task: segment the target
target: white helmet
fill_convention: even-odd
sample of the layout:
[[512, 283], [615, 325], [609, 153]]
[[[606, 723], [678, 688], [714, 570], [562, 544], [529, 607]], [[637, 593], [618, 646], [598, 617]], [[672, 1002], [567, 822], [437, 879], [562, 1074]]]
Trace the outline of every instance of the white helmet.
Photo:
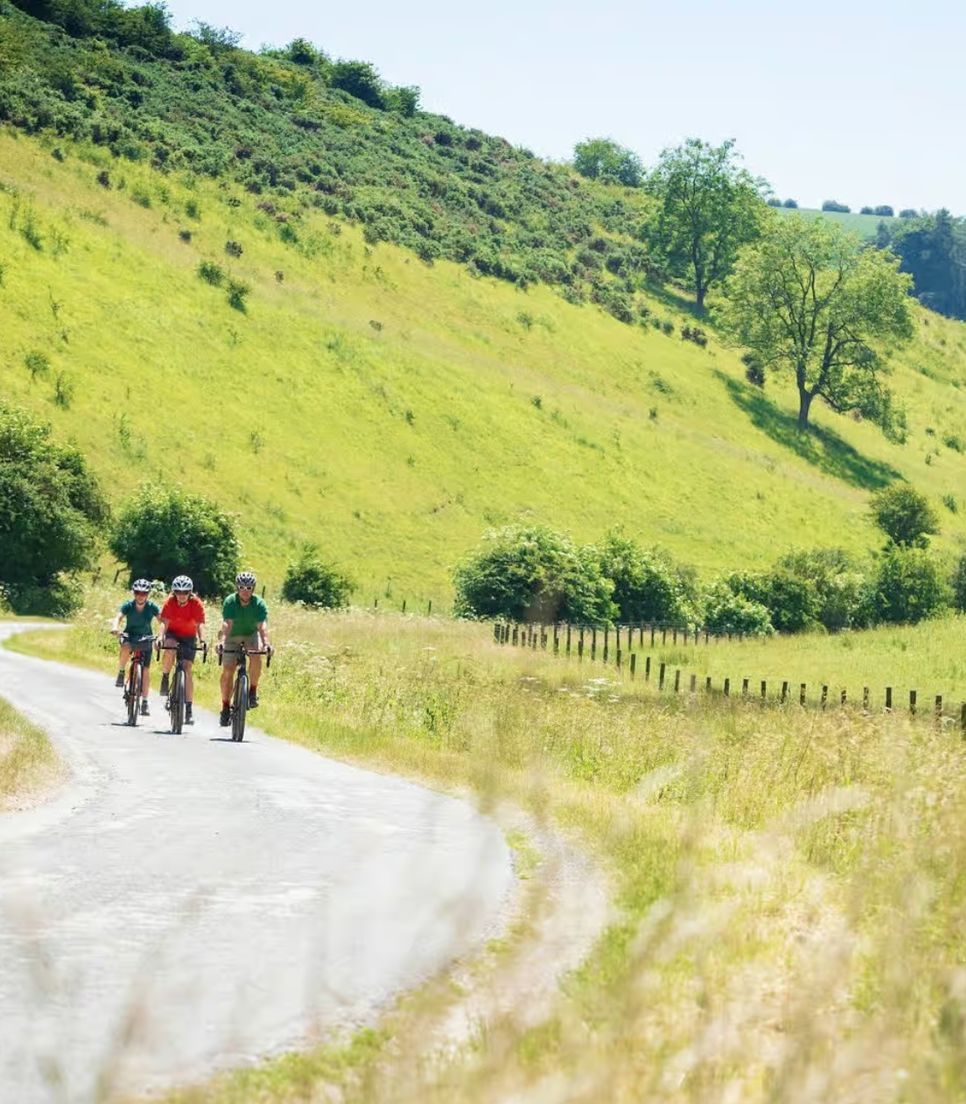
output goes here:
[[151, 582], [144, 578], [137, 578], [131, 585], [132, 592], [149, 593], [152, 586]]
[[193, 591], [193, 582], [191, 578], [186, 575], [180, 575], [175, 577], [172, 583], [172, 591], [176, 593], [180, 592], [185, 593], [189, 593]]
[[254, 588], [256, 584], [256, 577], [254, 573], [250, 571], [242, 571], [236, 575], [235, 583], [237, 587], [249, 587]]

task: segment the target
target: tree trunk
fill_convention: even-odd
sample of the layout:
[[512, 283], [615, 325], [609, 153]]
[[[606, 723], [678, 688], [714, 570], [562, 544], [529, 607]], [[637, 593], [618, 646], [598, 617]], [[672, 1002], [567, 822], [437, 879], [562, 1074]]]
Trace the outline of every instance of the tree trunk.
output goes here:
[[807, 429], [810, 406], [814, 395], [801, 387], [799, 388], [800, 402], [798, 417], [798, 428], [802, 430]]
[[702, 282], [698, 282], [696, 285], [696, 306], [699, 311], [704, 311], [704, 302], [707, 289]]

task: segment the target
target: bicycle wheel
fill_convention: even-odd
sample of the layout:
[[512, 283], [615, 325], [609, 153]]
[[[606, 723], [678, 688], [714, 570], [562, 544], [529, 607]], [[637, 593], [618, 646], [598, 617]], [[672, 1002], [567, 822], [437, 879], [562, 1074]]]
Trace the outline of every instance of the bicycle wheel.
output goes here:
[[236, 679], [234, 695], [235, 699], [232, 715], [232, 739], [237, 742], [243, 741], [248, 703], [248, 677], [246, 671], [240, 670]]
[[137, 725], [139, 713], [141, 684], [141, 666], [135, 654], [130, 663], [127, 690], [125, 695], [128, 709], [128, 724], [133, 727]]
[[180, 667], [175, 669], [173, 676], [169, 701], [170, 707], [171, 729], [174, 734], [181, 734], [183, 729], [184, 717], [185, 690], [184, 685], [184, 672]]

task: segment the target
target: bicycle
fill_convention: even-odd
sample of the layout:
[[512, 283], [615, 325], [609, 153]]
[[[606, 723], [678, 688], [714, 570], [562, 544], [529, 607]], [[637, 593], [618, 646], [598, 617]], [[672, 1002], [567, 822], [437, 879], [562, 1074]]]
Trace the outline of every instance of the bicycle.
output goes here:
[[128, 716], [128, 724], [133, 727], [137, 726], [143, 695], [143, 658], [144, 646], [147, 642], [148, 651], [155, 642], [154, 635], [143, 636], [134, 641], [125, 633], [118, 633], [119, 643], [130, 645], [131, 649], [127, 676], [124, 683], [123, 698], [127, 706]]
[[[260, 649], [249, 649], [243, 642], [238, 645], [239, 655], [231, 699], [230, 710], [232, 741], [239, 742], [243, 741], [249, 700], [249, 682], [247, 668], [247, 656], [252, 655], [266, 655], [266, 669], [270, 667], [273, 651], [271, 647]], [[218, 644], [218, 658], [219, 666], [223, 663], [224, 645]]]
[[[174, 644], [157, 643], [157, 652], [159, 660], [161, 650], [171, 650], [176, 652], [176, 661], [172, 673], [167, 707], [170, 713], [171, 721], [171, 730], [173, 734], [181, 734], [183, 729], [185, 714], [185, 689], [184, 646], [183, 642], [179, 641]], [[207, 662], [207, 642], [201, 641], [199, 645], [202, 651], [202, 663]]]

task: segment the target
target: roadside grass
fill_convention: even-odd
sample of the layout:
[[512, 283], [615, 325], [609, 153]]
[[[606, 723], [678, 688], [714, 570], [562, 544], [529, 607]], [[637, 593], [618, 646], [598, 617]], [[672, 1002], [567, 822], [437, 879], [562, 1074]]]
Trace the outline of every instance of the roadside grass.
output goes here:
[[[583, 966], [568, 977], [553, 1016], [533, 1028], [498, 1019], [457, 1054], [425, 1055], [433, 1009], [408, 1020], [405, 1006], [373, 1036], [357, 1037], [352, 1059], [339, 1049], [283, 1059], [170, 1097], [181, 1104], [332, 1100], [367, 1102], [537, 1100], [711, 1102], [849, 1100], [940, 1102], [966, 1095], [966, 753], [959, 735], [920, 717], [756, 704], [735, 699], [661, 695], [586, 664], [494, 645], [486, 626], [362, 613], [319, 614], [279, 606], [272, 614], [277, 660], [265, 678], [258, 721], [267, 731], [324, 752], [449, 788], [472, 787], [482, 808], [506, 797], [582, 842], [611, 877], [619, 913]], [[857, 682], [872, 681], [892, 654], [909, 656], [909, 677], [921, 685], [962, 621], [899, 632], [906, 651], [890, 646], [890, 634], [857, 635], [846, 655]], [[20, 637], [15, 647], [111, 670], [114, 654], [104, 627], [116, 597], [100, 590], [69, 631]], [[815, 668], [835, 655], [836, 637], [764, 644]], [[217, 694], [210, 668], [202, 675], [197, 700]]]
[[14, 808], [30, 800], [57, 781], [61, 774], [62, 766], [46, 734], [28, 721], [7, 702], [0, 697], [0, 812]]
[[[367, 245], [360, 230], [307, 208], [288, 211], [299, 241], [285, 244], [276, 225], [243, 190], [109, 158], [106, 153], [58, 140], [63, 162], [51, 157], [51, 144], [0, 129], [0, 250], [2, 254], [0, 386], [6, 401], [33, 410], [85, 453], [116, 505], [147, 479], [181, 483], [238, 513], [245, 559], [277, 588], [283, 569], [307, 538], [356, 576], [356, 603], [439, 611], [450, 605], [452, 567], [490, 525], [539, 520], [591, 542], [615, 526], [696, 566], [701, 574], [767, 566], [790, 547], [841, 544], [860, 554], [880, 542], [868, 517], [868, 493], [899, 475], [930, 496], [943, 518], [938, 550], [957, 554], [966, 542], [966, 326], [916, 309], [918, 338], [897, 360], [893, 383], [909, 414], [909, 441], [891, 445], [871, 425], [818, 410], [812, 434], [797, 432], [792, 380], [771, 376], [763, 389], [748, 384], [738, 354], [712, 333], [705, 349], [680, 338], [693, 317], [671, 294], [650, 300], [655, 320], [674, 324], [670, 337], [652, 326], [625, 326], [590, 304], [572, 305], [544, 286], [521, 291], [442, 261], [429, 266], [399, 247]], [[191, 415], [172, 451], [168, 438], [173, 397]], [[228, 279], [250, 286], [244, 312], [227, 301]], [[203, 262], [222, 270], [221, 286], [199, 278]], [[114, 185], [108, 190], [95, 180], [105, 166]]]

